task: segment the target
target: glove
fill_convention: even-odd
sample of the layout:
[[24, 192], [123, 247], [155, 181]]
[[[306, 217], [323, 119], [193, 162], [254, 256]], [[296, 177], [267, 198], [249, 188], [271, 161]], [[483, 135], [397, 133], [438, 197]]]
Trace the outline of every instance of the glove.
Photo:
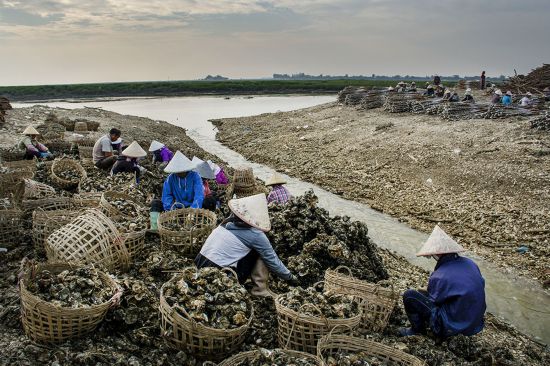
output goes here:
[[293, 274], [291, 274], [289, 279], [287, 281], [288, 284], [293, 287], [297, 287], [300, 286], [300, 282], [298, 278]]

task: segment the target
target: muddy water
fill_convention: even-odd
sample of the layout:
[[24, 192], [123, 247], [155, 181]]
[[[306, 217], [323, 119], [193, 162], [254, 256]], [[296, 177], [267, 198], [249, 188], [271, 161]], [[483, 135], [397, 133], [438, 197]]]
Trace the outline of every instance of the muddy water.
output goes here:
[[[146, 117], [157, 120], [162, 120], [188, 129], [188, 135], [192, 138], [204, 149], [226, 161], [232, 166], [249, 166], [253, 168], [255, 175], [264, 180], [268, 178], [274, 171], [266, 166], [248, 161], [243, 157], [215, 140], [215, 129], [208, 120], [216, 118], [244, 116], [303, 108], [335, 100], [333, 96], [302, 96], [278, 97], [255, 97], [251, 99], [240, 97], [233, 97], [227, 100], [219, 97], [200, 97], [141, 99], [77, 103], [46, 103], [50, 106], [63, 108], [98, 107], [119, 113]], [[535, 282], [517, 278], [498, 269], [479, 258], [475, 258], [486, 280], [487, 300], [489, 311], [504, 317], [521, 330], [548, 344], [550, 340], [550, 296]], [[374, 210], [366, 205], [344, 199], [317, 186], [288, 176], [288, 187], [293, 194], [298, 195], [309, 189], [313, 189], [318, 196], [320, 205], [330, 211], [332, 215], [349, 215], [352, 219], [364, 221], [368, 224], [370, 237], [379, 245], [393, 250], [402, 255], [412, 262], [429, 270], [433, 269], [434, 261], [415, 257], [414, 253], [427, 238], [427, 235], [413, 229], [391, 217]], [[21, 104], [15, 106], [26, 106]]]

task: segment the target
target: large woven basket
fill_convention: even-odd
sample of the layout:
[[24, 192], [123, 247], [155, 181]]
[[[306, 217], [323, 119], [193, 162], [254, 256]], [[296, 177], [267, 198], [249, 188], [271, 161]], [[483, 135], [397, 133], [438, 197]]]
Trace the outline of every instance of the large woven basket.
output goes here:
[[36, 250], [42, 253], [45, 249], [46, 240], [51, 233], [72, 221], [76, 217], [79, 215], [80, 211], [76, 210], [67, 210], [65, 209], [61, 210], [45, 211], [39, 208], [32, 213], [32, 230], [33, 242]]
[[[215, 213], [204, 209], [182, 208], [166, 212], [160, 214], [158, 220], [158, 230], [161, 240], [161, 246], [178, 250], [188, 257], [193, 258], [197, 255], [204, 242], [215, 227], [217, 219]], [[178, 224], [183, 229], [176, 231], [168, 228], [168, 224]]]
[[[233, 329], [219, 329], [206, 326], [195, 321], [187, 314], [186, 310], [180, 307], [176, 308], [169, 305], [164, 296], [165, 283], [161, 289], [160, 298], [160, 320], [161, 334], [169, 346], [178, 349], [191, 353], [197, 357], [205, 359], [215, 360], [219, 360], [236, 351], [243, 342], [254, 316], [254, 310], [251, 302], [248, 304], [251, 309], [251, 314], [246, 325]], [[189, 271], [197, 271], [196, 267], [188, 267], [183, 270], [184, 272]], [[175, 281], [181, 277], [181, 274], [175, 274], [170, 281]], [[225, 268], [221, 270], [231, 271], [236, 278], [238, 277], [230, 268]]]
[[23, 215], [21, 210], [17, 209], [4, 209], [0, 211], [0, 246], [10, 249], [16, 247], [21, 241], [22, 232], [23, 228]]
[[34, 176], [37, 169], [36, 162], [33, 158], [33, 160], [29, 160], [7, 161], [2, 164], [2, 165], [8, 168], [11, 174], [16, 173], [21, 173], [31, 175], [30, 177]]
[[97, 208], [100, 206], [100, 202], [102, 194], [101, 192], [81, 192], [73, 196], [73, 201], [75, 206], [81, 208]]
[[117, 304], [123, 291], [111, 277], [104, 273], [99, 272], [105, 286], [111, 288], [113, 295], [110, 300], [101, 304], [77, 308], [62, 307], [43, 300], [33, 294], [27, 290], [28, 281], [37, 273], [46, 270], [54, 274], [59, 273], [66, 269], [75, 268], [67, 264], [54, 263], [56, 264], [40, 264], [24, 274], [19, 283], [20, 287], [21, 309], [22, 320], [24, 331], [31, 340], [41, 343], [57, 343], [85, 335], [93, 331], [103, 319], [109, 308]]
[[[362, 333], [364, 332], [381, 331], [387, 326], [391, 313], [395, 307], [398, 296], [392, 287], [387, 288], [377, 284], [354, 278], [351, 274], [351, 270], [343, 265], [333, 270], [327, 270], [325, 273], [325, 289], [333, 293], [351, 295], [361, 299], [361, 305], [363, 309], [363, 317], [358, 330]], [[346, 270], [348, 274], [344, 274], [339, 271]]]
[[300, 311], [308, 307], [316, 310], [321, 315], [317, 316], [312, 316], [297, 312], [280, 304], [280, 299], [282, 295], [278, 295], [275, 299], [275, 305], [277, 313], [278, 325], [278, 337], [279, 347], [294, 350], [316, 354], [317, 341], [323, 336], [327, 334], [334, 328], [342, 325], [347, 327], [340, 329], [345, 332], [347, 330], [351, 334], [359, 324], [361, 320], [361, 313], [351, 318], [339, 319], [333, 319], [324, 317], [321, 312], [315, 305], [309, 304], [305, 304], [301, 306]]
[[86, 122], [82, 121], [76, 121], [74, 125], [74, 132], [86, 132], [88, 131], [88, 127]]
[[46, 184], [29, 179], [24, 179], [24, 186], [23, 199], [38, 199], [52, 197], [57, 196], [54, 188]]
[[125, 270], [128, 268], [130, 259], [123, 239], [111, 220], [100, 211], [96, 209], [90, 209], [67, 224], [53, 232], [46, 240], [46, 253], [50, 261], [72, 262], [76, 263], [78, 262], [100, 266], [110, 270], [118, 269]]
[[68, 154], [71, 152], [72, 148], [72, 144], [71, 142], [60, 139], [56, 139], [54, 140], [48, 141], [44, 143], [48, 148], [51, 152], [60, 154], [63, 153]]
[[23, 180], [19, 175], [15, 174], [8, 173], [6, 174], [0, 174], [0, 198], [9, 198], [12, 203], [16, 206], [20, 206], [23, 198], [25, 187]]
[[95, 141], [90, 139], [85, 139], [77, 142], [78, 149], [80, 158], [83, 159], [92, 159], [93, 157], [93, 148], [95, 144]]
[[426, 365], [423, 361], [411, 355], [386, 345], [366, 339], [353, 337], [348, 335], [338, 334], [332, 334], [332, 332], [327, 335], [322, 337], [319, 341], [317, 347], [317, 355], [323, 362], [327, 366], [327, 359], [343, 351], [352, 354], [361, 352], [367, 356], [375, 356], [382, 364], [390, 366], [422, 366]]
[[34, 210], [40, 208], [45, 211], [57, 210], [64, 209], [70, 209], [73, 205], [73, 200], [69, 197], [51, 197], [49, 198], [38, 199], [22, 200], [21, 207], [25, 216], [30, 216]]
[[[78, 187], [81, 180], [87, 177], [87, 174], [83, 167], [76, 161], [71, 159], [56, 159], [52, 165], [50, 172], [51, 172], [50, 176], [53, 183], [62, 189], [68, 190], [72, 190]], [[61, 171], [72, 171], [77, 172], [80, 178], [75, 181], [68, 180], [63, 178], [58, 175]]]
[[[258, 356], [261, 351], [256, 350], [252, 351], [242, 352], [236, 355], [232, 356], [221, 362], [216, 366], [234, 366], [242, 362], [251, 360]], [[296, 351], [290, 350], [278, 349], [278, 351], [288, 354], [290, 356], [298, 357], [307, 359], [312, 362], [320, 366], [323, 365], [322, 361], [316, 356], [307, 353]]]
[[125, 233], [121, 234], [129, 256], [132, 261], [142, 253], [145, 246], [145, 240], [146, 230], [137, 231]]
[[255, 180], [252, 168], [246, 167], [241, 167], [239, 168], [235, 168], [233, 177], [233, 181], [234, 189], [239, 192], [243, 191], [247, 189], [253, 189], [255, 185]]
[[4, 162], [15, 161], [24, 159], [25, 154], [23, 150], [15, 149], [0, 149], [0, 158], [2, 162]]

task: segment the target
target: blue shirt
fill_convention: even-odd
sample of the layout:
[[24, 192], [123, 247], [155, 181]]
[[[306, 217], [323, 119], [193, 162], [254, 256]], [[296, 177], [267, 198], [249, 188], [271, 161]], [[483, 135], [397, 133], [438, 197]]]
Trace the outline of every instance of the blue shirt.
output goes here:
[[507, 95], [504, 95], [502, 98], [502, 104], [506, 106], [510, 105], [512, 104], [512, 100], [511, 96]]
[[481, 331], [484, 326], [484, 314], [486, 310], [485, 293], [485, 282], [476, 264], [470, 259], [453, 254], [448, 254], [440, 258], [429, 280], [428, 287], [429, 296], [435, 303], [431, 319], [431, 327], [435, 334], [445, 337], [461, 334], [468, 336], [473, 335]]
[[164, 210], [167, 211], [171, 210], [173, 205], [176, 204], [175, 208], [181, 208], [181, 206], [195, 208], [202, 208], [202, 205], [204, 197], [204, 191], [201, 177], [198, 173], [191, 171], [187, 173], [186, 178], [181, 178], [174, 173], [170, 174], [165, 181], [163, 186], [162, 201]]

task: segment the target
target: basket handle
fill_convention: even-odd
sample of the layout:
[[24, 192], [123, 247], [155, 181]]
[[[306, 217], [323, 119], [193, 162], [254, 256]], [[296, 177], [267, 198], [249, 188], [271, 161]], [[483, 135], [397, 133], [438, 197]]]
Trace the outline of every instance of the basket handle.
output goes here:
[[238, 282], [238, 276], [235, 270], [230, 267], [224, 267], [220, 269], [222, 270], [221, 271], [227, 272], [227, 271], [233, 275], [234, 275]]
[[350, 331], [350, 335], [353, 331], [353, 330], [350, 325], [344, 324], [340, 324], [335, 326], [329, 331], [330, 332], [326, 335], [329, 336], [329, 337], [333, 335], [334, 330], [340, 327], [345, 328], [346, 328]]
[[347, 271], [349, 276], [353, 278], [354, 278], [354, 277], [350, 268], [346, 266], [342, 265], [339, 266], [335, 268], [335, 271], [338, 272], [342, 269], [346, 270]]
[[323, 284], [323, 288], [324, 286], [325, 281], [324, 280], [320, 280], [322, 281], [319, 281], [315, 283], [314, 283], [312, 287], [314, 287], [314, 288], [318, 286], [316, 285]]
[[184, 308], [178, 305], [172, 307], [172, 312], [179, 310], [183, 316], [184, 317], [191, 322], [191, 324], [193, 328], [196, 327], [196, 322], [188, 313]]
[[211, 361], [207, 361], [203, 362], [202, 366], [217, 366], [217, 364]]
[[179, 202], [176, 201], [171, 205], [170, 210], [171, 211], [172, 211], [176, 205], [182, 206], [182, 208], [185, 208], [184, 204], [183, 204]]

